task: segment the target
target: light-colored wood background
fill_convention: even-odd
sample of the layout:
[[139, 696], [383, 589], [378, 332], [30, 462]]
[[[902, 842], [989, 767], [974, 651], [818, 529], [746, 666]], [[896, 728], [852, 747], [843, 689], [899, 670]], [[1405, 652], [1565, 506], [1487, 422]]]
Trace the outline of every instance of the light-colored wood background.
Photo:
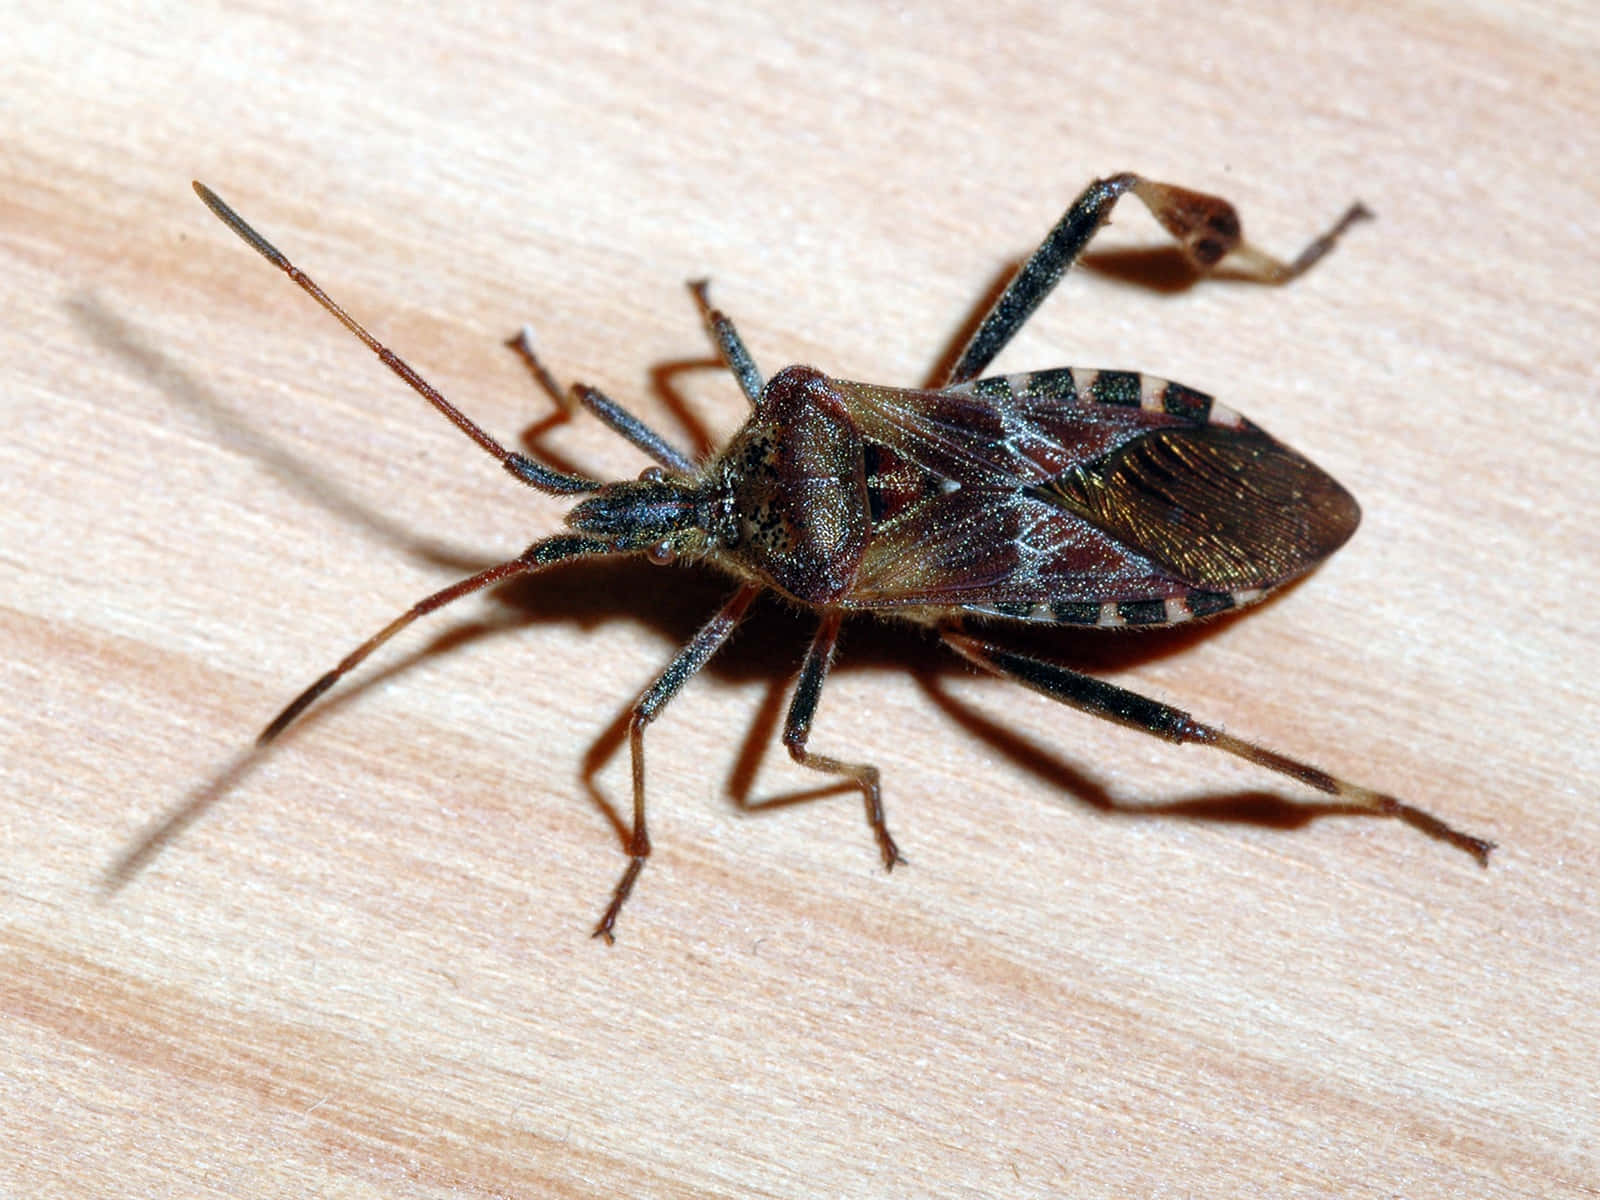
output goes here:
[[[0, 784], [4, 834], [0, 1057], [0, 1192], [8, 1196], [1575, 1196], [1600, 1186], [1600, 758], [1596, 758], [1597, 226], [1600, 22], [1589, 4], [1142, 5], [1095, 3], [998, 8], [657, 4], [645, 15], [581, 5], [481, 8], [462, 18], [353, 5], [12, 9], [4, 57]], [[759, 808], [815, 784], [777, 748], [778, 692], [802, 654], [807, 625], [771, 603], [650, 734], [655, 857], [609, 949], [586, 937], [623, 860], [605, 809], [627, 795], [619, 714], [728, 588], [709, 574], [635, 566], [578, 568], [452, 609], [404, 638], [264, 761], [230, 774], [237, 753], [286, 698], [413, 598], [558, 526], [561, 504], [516, 488], [198, 205], [188, 180], [207, 180], [488, 427], [590, 470], [636, 474], [642, 457], [587, 421], [558, 426], [502, 340], [529, 319], [552, 363], [687, 438], [663, 381], [720, 437], [742, 411], [726, 375], [677, 367], [707, 354], [681, 281], [708, 273], [759, 360], [899, 383], [922, 380], [995, 280], [1092, 176], [1127, 168], [1229, 195], [1261, 243], [1288, 251], [1358, 195], [1380, 215], [1286, 292], [1222, 283], [1165, 291], [1104, 270], [1075, 274], [996, 366], [1128, 365], [1211, 389], [1326, 465], [1365, 505], [1358, 537], [1308, 582], [1252, 616], [1183, 637], [1039, 642], [1264, 742], [1404, 795], [1502, 843], [1491, 870], [1393, 823], [1296, 810], [1314, 797], [1209, 751], [1168, 747], [973, 675], [911, 636], [853, 625], [813, 745], [878, 762], [909, 869], [885, 877], [851, 795]], [[1159, 244], [1154, 223], [1130, 206], [1106, 246]], [[169, 834], [118, 889], [106, 877], [165, 823]]]

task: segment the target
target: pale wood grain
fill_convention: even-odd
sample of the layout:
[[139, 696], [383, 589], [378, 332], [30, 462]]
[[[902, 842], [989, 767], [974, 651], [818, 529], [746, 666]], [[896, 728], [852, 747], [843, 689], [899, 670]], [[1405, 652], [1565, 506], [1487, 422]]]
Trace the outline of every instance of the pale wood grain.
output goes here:
[[[794, 5], [504, 8], [451, 19], [382, 7], [14, 11], [5, 49], [3, 583], [4, 966], [0, 968], [0, 1193], [18, 1196], [1574, 1196], [1600, 1184], [1596, 674], [1598, 25], [1588, 4], [1441, 6], [1406, 0], [1383, 6], [1185, 5], [801, 10]], [[1263, 244], [1287, 251], [1358, 195], [1380, 216], [1287, 292], [1218, 284], [1166, 295], [1087, 271], [1072, 278], [997, 366], [1135, 366], [1216, 391], [1343, 479], [1366, 509], [1357, 539], [1306, 584], [1251, 617], [1183, 638], [1060, 648], [1202, 716], [1425, 804], [1502, 844], [1490, 871], [1401, 827], [1353, 817], [1263, 824], [1306, 795], [1212, 753], [1164, 746], [973, 677], [912, 638], [852, 626], [813, 744], [877, 761], [910, 868], [885, 878], [852, 797], [740, 811], [815, 783], [773, 749], [783, 678], [797, 666], [808, 626], [771, 605], [651, 731], [655, 857], [609, 951], [586, 937], [623, 858], [582, 777], [594, 741], [727, 590], [716, 578], [644, 568], [579, 569], [448, 612], [392, 649], [269, 758], [234, 779], [228, 765], [278, 704], [414, 597], [557, 526], [559, 504], [518, 490], [198, 206], [188, 179], [209, 181], [487, 426], [512, 438], [549, 411], [501, 340], [529, 319], [552, 362], [683, 435], [651, 373], [666, 373], [718, 436], [740, 417], [726, 376], [667, 368], [707, 353], [680, 282], [709, 273], [758, 359], [895, 382], [921, 380], [985, 291], [1091, 177], [1126, 168], [1227, 194]], [[641, 456], [584, 421], [542, 439], [570, 465], [632, 475]], [[152, 827], [211, 797], [120, 890], [103, 880]], [[1154, 223], [1129, 209], [1107, 245], [1155, 242]], [[609, 802], [625, 796], [625, 755], [611, 756], [595, 784]]]

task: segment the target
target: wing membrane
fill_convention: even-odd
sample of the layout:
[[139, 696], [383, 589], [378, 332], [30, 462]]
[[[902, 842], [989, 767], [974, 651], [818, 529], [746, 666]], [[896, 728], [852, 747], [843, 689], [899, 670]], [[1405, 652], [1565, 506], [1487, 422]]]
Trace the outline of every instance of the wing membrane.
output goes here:
[[970, 484], [1004, 487], [1043, 485], [1075, 465], [1094, 460], [1143, 430], [1184, 423], [1181, 418], [1132, 406], [1082, 402], [1077, 392], [1070, 369], [992, 378], [937, 391], [841, 382], [860, 430], [868, 438], [891, 447], [940, 476]]

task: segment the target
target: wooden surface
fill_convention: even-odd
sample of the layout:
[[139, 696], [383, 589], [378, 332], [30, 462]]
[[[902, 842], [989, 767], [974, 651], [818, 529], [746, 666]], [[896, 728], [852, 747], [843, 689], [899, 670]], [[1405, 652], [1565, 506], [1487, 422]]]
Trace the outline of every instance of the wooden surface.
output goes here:
[[[4, 922], [0, 935], [0, 1192], [7, 1196], [1581, 1196], [1600, 1189], [1600, 763], [1595, 746], [1597, 548], [1597, 20], [1589, 4], [1127, 5], [1099, 1], [968, 17], [966, 3], [908, 10], [657, 4], [644, 16], [574, 5], [439, 18], [385, 7], [12, 11], [4, 56], [0, 659]], [[1397, 824], [1299, 809], [1315, 798], [1253, 768], [1116, 729], [972, 674], [914, 636], [852, 625], [812, 744], [878, 763], [909, 868], [886, 877], [852, 796], [781, 803], [815, 785], [776, 745], [783, 700], [809, 625], [765, 601], [736, 645], [681, 696], [649, 736], [655, 855], [609, 949], [586, 936], [624, 860], [611, 816], [628, 787], [617, 735], [628, 702], [729, 590], [710, 574], [637, 565], [582, 567], [460, 605], [404, 637], [262, 762], [232, 769], [259, 726], [298, 689], [413, 599], [558, 527], [561, 504], [517, 488], [195, 202], [190, 177], [207, 180], [492, 431], [536, 440], [567, 466], [633, 476], [643, 458], [587, 420], [560, 425], [502, 341], [527, 319], [556, 370], [603, 388], [687, 443], [686, 412], [724, 435], [743, 405], [727, 375], [685, 367], [708, 354], [681, 282], [708, 273], [759, 361], [908, 384], [925, 378], [986, 293], [1089, 178], [1125, 168], [1229, 195], [1261, 243], [1288, 252], [1357, 196], [1380, 215], [1288, 291], [1222, 283], [1176, 289], [1124, 257], [1072, 276], [996, 367], [1132, 366], [1217, 392], [1346, 482], [1366, 512], [1357, 538], [1308, 582], [1251, 616], [1175, 637], [1047, 638], [1035, 643], [1273, 745], [1404, 796], [1501, 843], [1490, 870]], [[1154, 222], [1130, 206], [1104, 245], [1160, 245]]]

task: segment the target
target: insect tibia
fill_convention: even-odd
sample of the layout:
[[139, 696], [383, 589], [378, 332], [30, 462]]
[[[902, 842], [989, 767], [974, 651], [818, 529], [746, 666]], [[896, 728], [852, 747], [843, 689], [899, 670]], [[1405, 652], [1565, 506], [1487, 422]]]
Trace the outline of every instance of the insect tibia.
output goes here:
[[1464, 851], [1476, 859], [1480, 866], [1487, 866], [1494, 843], [1457, 830], [1429, 812], [1405, 803], [1397, 798], [1341, 779], [1320, 769], [1210, 727], [1194, 723], [1195, 740], [1209, 744], [1252, 762], [1292, 777], [1323, 793], [1332, 795], [1358, 809], [1396, 818], [1426, 834]]
[[976, 638], [953, 626], [942, 631], [943, 639], [953, 650], [980, 667], [1020, 683], [1054, 699], [1094, 715], [1133, 727], [1172, 742], [1209, 745], [1290, 777], [1318, 791], [1335, 797], [1354, 810], [1395, 818], [1472, 855], [1483, 866], [1494, 844], [1454, 829], [1435, 816], [1392, 797], [1342, 780], [1316, 767], [1199, 722], [1185, 712], [1110, 683]]

